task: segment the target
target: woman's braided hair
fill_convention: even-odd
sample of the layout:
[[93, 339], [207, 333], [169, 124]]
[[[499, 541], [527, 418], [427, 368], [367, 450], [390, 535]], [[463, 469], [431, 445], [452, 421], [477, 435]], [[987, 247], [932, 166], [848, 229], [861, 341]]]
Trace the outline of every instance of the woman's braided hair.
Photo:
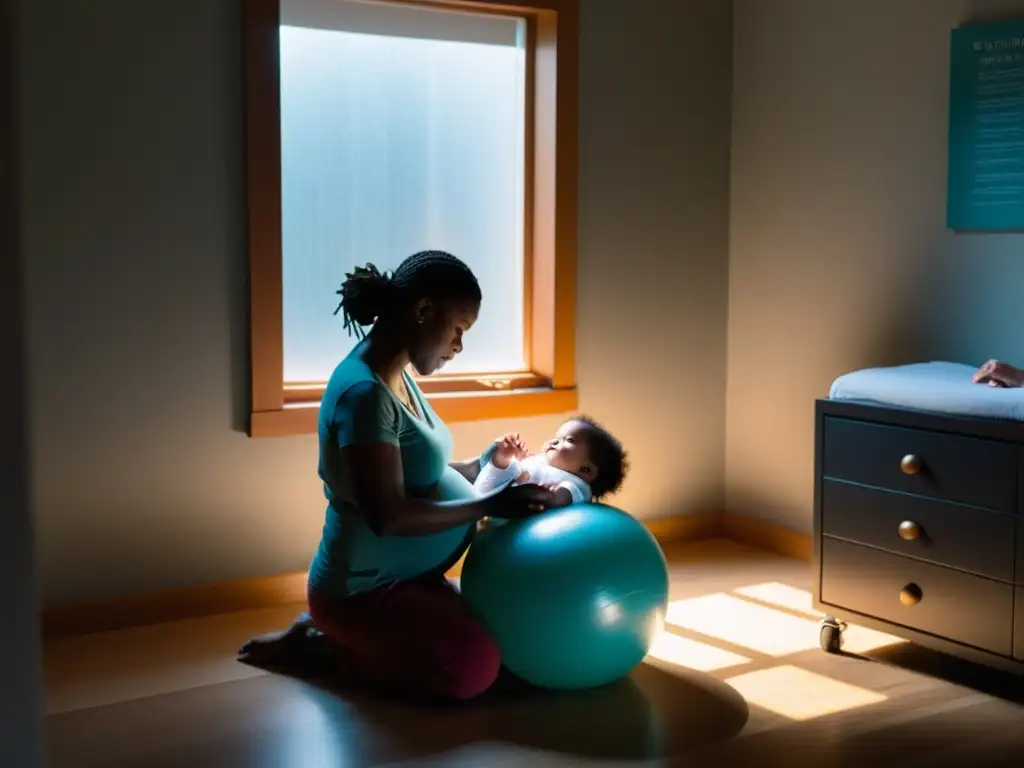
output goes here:
[[478, 281], [470, 268], [457, 257], [442, 251], [421, 251], [405, 259], [393, 273], [381, 272], [374, 264], [367, 264], [347, 274], [337, 293], [341, 298], [335, 313], [342, 312], [345, 328], [351, 333], [361, 334], [362, 327], [372, 325], [379, 320], [405, 308], [410, 303], [426, 297], [439, 301], [452, 300], [480, 303], [482, 296]]

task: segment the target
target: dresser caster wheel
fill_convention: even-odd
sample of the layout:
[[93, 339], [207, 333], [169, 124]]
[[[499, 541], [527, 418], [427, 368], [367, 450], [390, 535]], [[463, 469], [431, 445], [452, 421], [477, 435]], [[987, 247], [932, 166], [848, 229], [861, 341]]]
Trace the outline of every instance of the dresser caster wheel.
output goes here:
[[841, 650], [843, 643], [842, 634], [846, 627], [845, 623], [831, 616], [827, 616], [819, 623], [820, 629], [819, 635], [821, 648], [828, 653], [837, 653]]

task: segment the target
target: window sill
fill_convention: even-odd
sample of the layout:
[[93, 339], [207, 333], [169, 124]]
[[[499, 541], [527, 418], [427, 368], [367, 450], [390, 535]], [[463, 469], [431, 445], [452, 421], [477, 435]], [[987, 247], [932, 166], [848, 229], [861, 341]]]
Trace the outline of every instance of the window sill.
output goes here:
[[[442, 420], [449, 424], [454, 423], [566, 413], [577, 409], [577, 388], [539, 389], [462, 393], [457, 392], [428, 394], [426, 399]], [[250, 418], [249, 436], [256, 438], [277, 437], [316, 433], [320, 401], [309, 402], [288, 404], [281, 410], [252, 412]]]

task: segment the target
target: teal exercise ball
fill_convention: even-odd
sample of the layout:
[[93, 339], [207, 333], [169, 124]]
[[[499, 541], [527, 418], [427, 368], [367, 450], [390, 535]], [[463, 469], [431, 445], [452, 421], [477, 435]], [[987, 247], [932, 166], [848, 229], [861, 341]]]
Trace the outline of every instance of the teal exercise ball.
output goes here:
[[461, 576], [461, 592], [473, 611], [495, 637], [508, 670], [534, 686], [560, 690], [577, 690], [597, 687], [624, 677], [643, 659], [663, 623], [668, 600], [668, 567], [662, 550], [646, 527], [624, 511], [602, 504], [578, 504], [550, 511], [525, 520], [515, 521], [483, 531], [468, 550]]

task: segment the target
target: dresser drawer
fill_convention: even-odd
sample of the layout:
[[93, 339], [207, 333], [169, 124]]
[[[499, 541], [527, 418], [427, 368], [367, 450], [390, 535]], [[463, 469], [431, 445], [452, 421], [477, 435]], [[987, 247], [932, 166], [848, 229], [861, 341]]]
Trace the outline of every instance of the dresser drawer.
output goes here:
[[[1014, 586], [850, 543], [827, 538], [822, 541], [821, 597], [823, 602], [871, 616], [926, 633], [1008, 657], [1012, 653]], [[909, 605], [904, 603], [904, 595], [909, 603], [917, 596], [918, 601]]]
[[948, 502], [886, 491], [834, 480], [825, 480], [822, 487], [821, 528], [823, 534], [956, 568], [1012, 583], [1014, 579], [1016, 516], [994, 512]]
[[1016, 513], [1018, 451], [1015, 445], [979, 439], [839, 418], [826, 418], [824, 426], [824, 446], [823, 471], [825, 476], [905, 492]]

